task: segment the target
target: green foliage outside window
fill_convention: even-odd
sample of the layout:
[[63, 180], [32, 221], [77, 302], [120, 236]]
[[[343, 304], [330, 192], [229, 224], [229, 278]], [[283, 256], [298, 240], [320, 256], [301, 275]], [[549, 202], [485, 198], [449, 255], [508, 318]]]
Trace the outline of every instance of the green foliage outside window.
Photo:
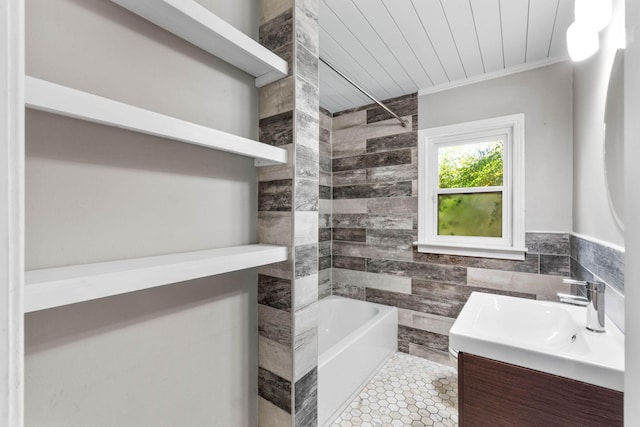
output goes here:
[[502, 237], [502, 192], [491, 192], [487, 193], [453, 194], [438, 195], [438, 235], [445, 235], [489, 237]]
[[[501, 186], [503, 182], [503, 141], [496, 141], [440, 147], [438, 151], [439, 181], [440, 188], [465, 188], [495, 186]], [[444, 194], [438, 195], [438, 235], [497, 237], [502, 237], [502, 192], [491, 192], [489, 193], [474, 193]]]
[[501, 186], [503, 182], [503, 141], [496, 141], [441, 147], [438, 151], [439, 177], [439, 188], [463, 188], [493, 186]]

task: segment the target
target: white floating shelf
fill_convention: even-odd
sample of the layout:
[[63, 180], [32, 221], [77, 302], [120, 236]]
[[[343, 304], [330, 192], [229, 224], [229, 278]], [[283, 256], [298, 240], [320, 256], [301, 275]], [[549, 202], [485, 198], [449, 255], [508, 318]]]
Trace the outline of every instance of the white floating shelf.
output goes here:
[[124, 260], [29, 271], [25, 274], [24, 309], [26, 313], [101, 298], [165, 285], [198, 278], [236, 271], [287, 260], [287, 247], [259, 244], [249, 245]]
[[256, 86], [260, 87], [286, 76], [288, 72], [288, 63], [251, 38], [223, 20], [204, 7], [192, 0], [111, 0], [121, 6], [191, 43], [256, 77]]
[[25, 78], [25, 101], [27, 107], [56, 114], [164, 138], [254, 158], [256, 166], [260, 166], [287, 163], [287, 152], [283, 149], [179, 119], [81, 91], [32, 77]]

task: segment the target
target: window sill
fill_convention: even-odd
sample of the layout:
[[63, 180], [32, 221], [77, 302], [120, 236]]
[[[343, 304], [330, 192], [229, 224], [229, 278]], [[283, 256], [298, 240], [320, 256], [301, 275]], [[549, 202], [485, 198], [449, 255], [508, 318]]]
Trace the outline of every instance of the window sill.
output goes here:
[[451, 255], [488, 258], [523, 261], [527, 252], [527, 248], [484, 246], [459, 245], [453, 244], [443, 244], [420, 242], [415, 242], [413, 246], [416, 246], [418, 252]]

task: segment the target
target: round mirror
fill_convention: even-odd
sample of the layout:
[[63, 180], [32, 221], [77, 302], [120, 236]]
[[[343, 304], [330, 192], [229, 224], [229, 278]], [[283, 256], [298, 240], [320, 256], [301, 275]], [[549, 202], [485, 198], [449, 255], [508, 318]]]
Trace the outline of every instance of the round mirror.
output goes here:
[[624, 211], [623, 207], [624, 179], [624, 49], [618, 49], [612, 67], [608, 88], [605, 111], [604, 136], [604, 167], [609, 204], [619, 228], [624, 229]]

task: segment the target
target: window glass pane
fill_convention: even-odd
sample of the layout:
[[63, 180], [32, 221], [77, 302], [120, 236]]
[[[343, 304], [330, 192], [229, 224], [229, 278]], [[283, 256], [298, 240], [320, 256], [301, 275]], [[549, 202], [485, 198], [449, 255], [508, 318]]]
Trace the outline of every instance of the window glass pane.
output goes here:
[[478, 142], [449, 146], [438, 146], [438, 160], [439, 188], [461, 188], [495, 186], [501, 186], [503, 182], [503, 140], [485, 142]]
[[444, 194], [438, 195], [438, 235], [497, 237], [502, 237], [502, 192], [488, 192], [486, 193]]

